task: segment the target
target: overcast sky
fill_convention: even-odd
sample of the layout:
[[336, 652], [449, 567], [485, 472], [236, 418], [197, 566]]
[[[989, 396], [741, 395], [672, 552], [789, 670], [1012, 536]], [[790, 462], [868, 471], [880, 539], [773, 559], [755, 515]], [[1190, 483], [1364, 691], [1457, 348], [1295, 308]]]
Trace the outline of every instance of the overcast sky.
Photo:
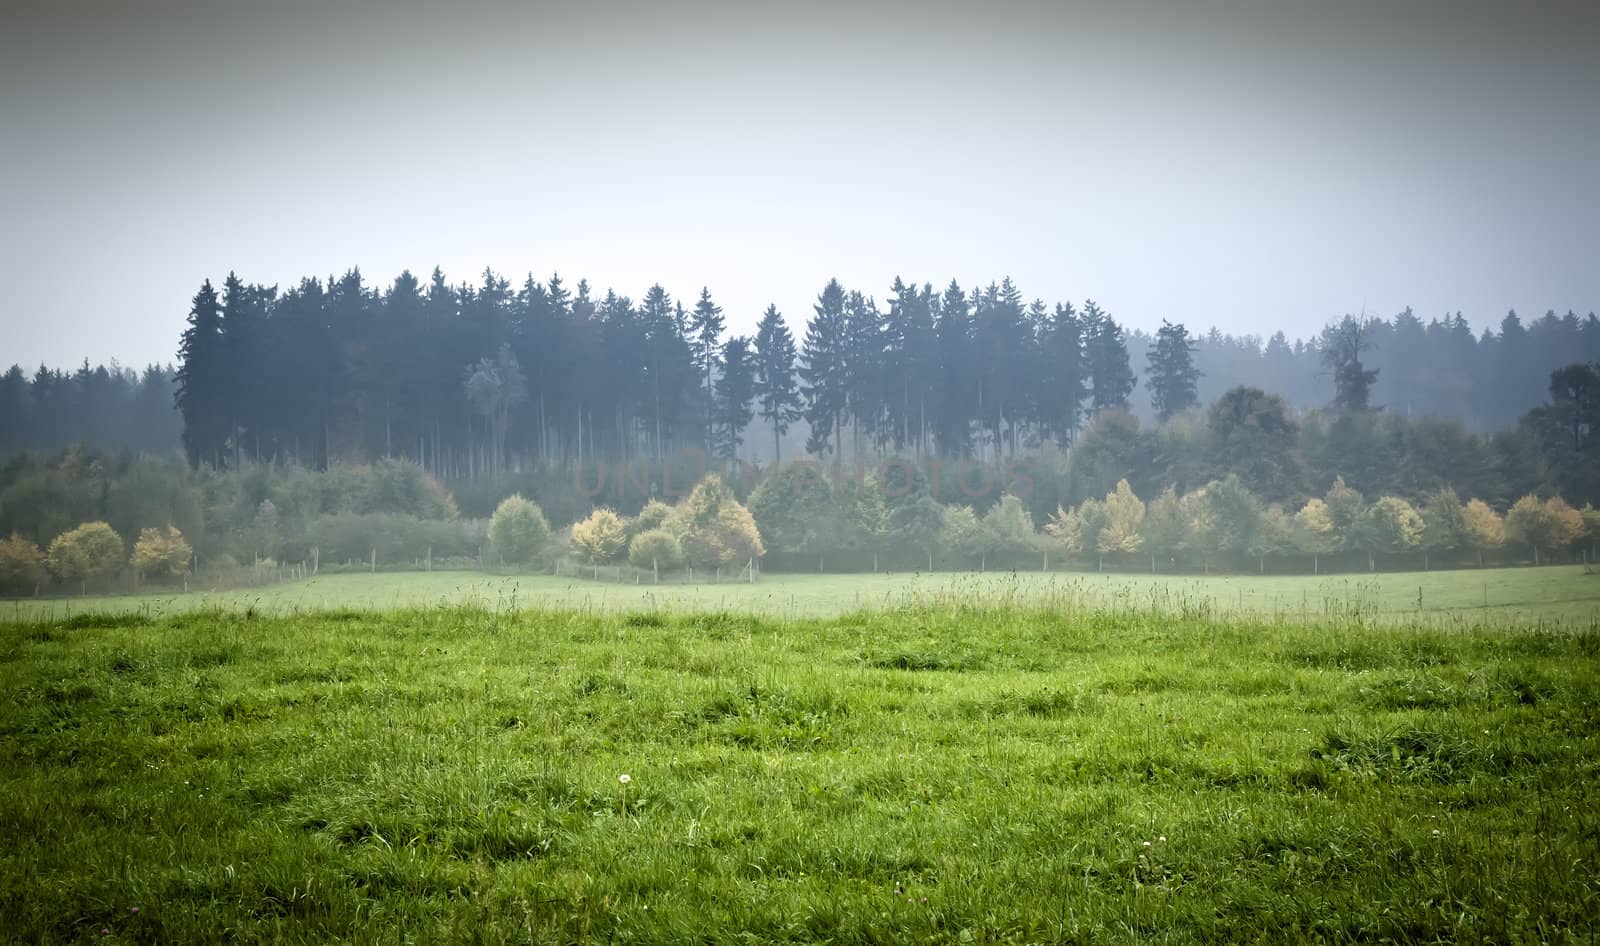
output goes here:
[[1129, 326], [1151, 328], [1163, 318], [1240, 333], [1307, 335], [1345, 311], [1389, 315], [1410, 304], [1425, 318], [1460, 309], [1480, 328], [1515, 307], [1524, 314], [1600, 308], [1600, 3], [888, 3], [728, 3], [422, 4], [13, 0], [0, 11], [0, 279], [0, 362], [171, 360], [195, 288], [230, 271], [270, 285], [359, 266], [372, 281], [442, 265], [452, 280], [475, 279], [486, 265], [518, 281], [530, 270], [638, 296], [655, 280], [684, 298], [709, 285], [737, 331], [749, 331], [769, 301], [800, 323], [829, 276], [883, 298], [894, 276], [969, 287], [1011, 274], [1028, 298], [1096, 300]]

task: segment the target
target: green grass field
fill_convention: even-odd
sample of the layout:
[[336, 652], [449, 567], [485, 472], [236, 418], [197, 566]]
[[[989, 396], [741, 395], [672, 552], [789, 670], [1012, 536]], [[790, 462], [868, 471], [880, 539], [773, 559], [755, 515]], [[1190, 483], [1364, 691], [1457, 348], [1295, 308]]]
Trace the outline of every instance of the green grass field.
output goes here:
[[[728, 585], [728, 611], [672, 607], [622, 615], [627, 599], [523, 579], [510, 606], [287, 613], [212, 611], [0, 624], [0, 939], [17, 942], [270, 943], [1506, 942], [1593, 943], [1600, 920], [1600, 634], [1511, 624], [1502, 611], [1468, 628], [1408, 625], [1404, 586], [1370, 592], [1386, 621], [1358, 612], [1308, 623], [1266, 616], [1221, 619], [1145, 607], [1131, 578], [1123, 606], [1096, 610], [1088, 595], [1057, 594], [1048, 610], [1021, 603], [961, 606], [962, 585], [928, 586], [932, 605], [789, 619], [778, 596], [809, 582], [769, 579], [744, 595], [775, 595], [762, 618]], [[448, 598], [451, 576], [377, 576], [362, 605]], [[846, 588], [905, 588], [818, 578], [803, 611], [839, 611]], [[1274, 580], [1249, 584], [1257, 603], [1319, 586]], [[535, 587], [547, 602], [590, 602], [584, 610], [528, 610]], [[1552, 569], [1526, 573], [1573, 593], [1580, 580]], [[361, 580], [353, 576], [299, 587], [307, 597]], [[276, 609], [310, 608], [322, 599], [278, 597]]]
[[1035, 573], [763, 574], [757, 583], [635, 585], [546, 575], [493, 576], [472, 572], [422, 572], [330, 575], [249, 589], [0, 601], [0, 619], [61, 620], [82, 613], [137, 613], [154, 617], [186, 611], [253, 609], [261, 615], [281, 615], [339, 608], [375, 609], [466, 604], [497, 610], [516, 608], [558, 608], [605, 614], [651, 609], [742, 612], [782, 618], [833, 616], [852, 611], [979, 602], [1142, 611], [1153, 609], [1197, 617], [1282, 617], [1299, 621], [1362, 618], [1393, 621], [1474, 622], [1486, 621], [1555, 622], [1584, 628], [1600, 622], [1600, 575], [1586, 575], [1581, 565], [1333, 576], [1147, 576], [1132, 574]]

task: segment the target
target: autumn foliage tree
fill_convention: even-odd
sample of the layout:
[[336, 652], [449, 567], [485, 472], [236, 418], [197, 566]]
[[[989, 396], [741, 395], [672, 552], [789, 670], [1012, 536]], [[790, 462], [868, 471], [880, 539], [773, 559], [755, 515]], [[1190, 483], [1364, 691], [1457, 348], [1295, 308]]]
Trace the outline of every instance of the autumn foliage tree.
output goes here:
[[571, 548], [581, 561], [593, 565], [607, 564], [617, 560], [625, 553], [628, 539], [626, 527], [621, 517], [614, 510], [603, 507], [594, 510], [587, 518], [574, 524], [571, 529]]
[[135, 544], [132, 559], [135, 568], [140, 575], [149, 578], [178, 578], [187, 570], [192, 559], [192, 549], [180, 531], [170, 525], [163, 528], [144, 528]]
[[107, 523], [98, 521], [83, 524], [57, 537], [51, 544], [47, 553], [47, 562], [50, 572], [63, 582], [79, 581], [85, 594], [89, 582], [116, 573], [125, 562], [125, 549], [123, 541]]
[[0, 587], [9, 592], [18, 593], [35, 590], [46, 576], [45, 555], [36, 544], [18, 534], [13, 534], [8, 539], [0, 540]]

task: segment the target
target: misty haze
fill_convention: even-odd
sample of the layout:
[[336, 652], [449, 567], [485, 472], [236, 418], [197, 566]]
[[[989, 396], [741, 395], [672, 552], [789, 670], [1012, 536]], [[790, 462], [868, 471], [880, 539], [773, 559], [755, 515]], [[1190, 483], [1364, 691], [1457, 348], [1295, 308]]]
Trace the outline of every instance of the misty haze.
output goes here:
[[1600, 57], [1600, 10], [1587, 3], [1171, 1], [593, 4], [22, 0], [0, 26], [1, 201], [0, 450], [0, 935], [18, 942], [577, 943], [1591, 942], [1600, 926], [1600, 725]]

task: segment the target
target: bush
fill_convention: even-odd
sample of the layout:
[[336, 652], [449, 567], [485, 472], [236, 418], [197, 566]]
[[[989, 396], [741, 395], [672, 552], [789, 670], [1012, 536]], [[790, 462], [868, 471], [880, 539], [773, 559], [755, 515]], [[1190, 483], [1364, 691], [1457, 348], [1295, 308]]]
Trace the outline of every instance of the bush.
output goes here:
[[46, 576], [44, 554], [37, 545], [15, 532], [9, 539], [0, 542], [0, 587], [8, 591], [21, 593], [33, 590]]
[[425, 519], [455, 519], [459, 514], [454, 499], [441, 483], [414, 462], [396, 459], [384, 459], [376, 462], [365, 479], [365, 494], [361, 498], [362, 505], [360, 511], [400, 514]]
[[573, 525], [571, 529], [571, 539], [573, 550], [583, 562], [590, 564], [606, 564], [616, 560], [626, 551], [627, 535], [623, 521], [614, 510], [602, 507], [594, 510], [586, 519]]
[[47, 554], [49, 570], [61, 581], [81, 581], [85, 592], [89, 581], [115, 573], [124, 564], [126, 554], [123, 541], [106, 522], [89, 522], [62, 534], [52, 541]]
[[351, 560], [366, 562], [375, 550], [378, 564], [406, 563], [430, 557], [434, 559], [476, 558], [486, 540], [487, 528], [483, 520], [455, 520], [421, 519], [403, 515], [342, 513], [318, 518], [309, 524], [303, 537], [304, 547], [296, 546], [287, 560], [298, 560], [306, 548], [318, 547], [323, 562], [333, 563]]
[[192, 558], [192, 549], [179, 530], [169, 525], [163, 529], [147, 528], [142, 530], [134, 548], [133, 563], [139, 573], [148, 577], [161, 578], [177, 578], [186, 571]]
[[515, 494], [501, 501], [490, 520], [488, 537], [500, 559], [505, 563], [524, 564], [534, 561], [545, 553], [550, 543], [551, 531], [545, 515], [537, 504], [519, 495]]
[[628, 557], [630, 564], [640, 569], [675, 568], [683, 563], [683, 551], [677, 538], [670, 532], [662, 528], [655, 528], [640, 533], [633, 538], [628, 547]]

